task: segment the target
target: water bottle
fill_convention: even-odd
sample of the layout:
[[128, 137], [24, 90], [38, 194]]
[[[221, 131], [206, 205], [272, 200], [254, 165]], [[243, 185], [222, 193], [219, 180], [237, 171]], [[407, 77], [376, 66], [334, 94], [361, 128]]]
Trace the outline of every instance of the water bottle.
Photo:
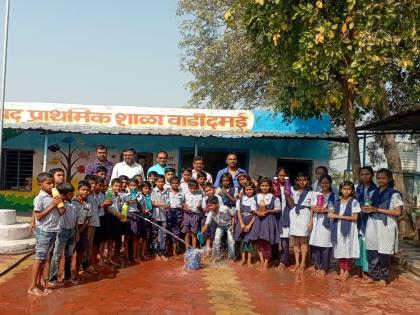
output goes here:
[[281, 195], [280, 182], [278, 178], [279, 177], [274, 177], [273, 180], [273, 194], [278, 197]]
[[323, 207], [324, 203], [324, 195], [322, 193], [318, 193], [316, 199], [316, 206], [319, 207]]
[[329, 202], [328, 205], [328, 212], [330, 213], [334, 213], [335, 211], [334, 206], [332, 202]]
[[122, 222], [126, 222], [127, 220], [128, 211], [129, 207], [127, 203], [124, 203], [122, 207], [121, 212], [122, 217], [121, 220]]
[[197, 238], [200, 244], [200, 246], [203, 246], [205, 244], [205, 240], [204, 236], [201, 231], [198, 231], [197, 234]]
[[364, 200], [364, 206], [370, 206], [372, 205], [372, 201], [369, 195], [370, 194], [367, 194]]
[[[52, 195], [55, 199], [55, 197], [60, 197], [60, 195], [59, 191], [55, 188], [53, 188], [52, 191]], [[64, 208], [64, 204], [65, 203], [61, 202], [57, 205], [57, 208], [61, 208], [60, 209]]]
[[113, 189], [109, 188], [106, 195], [108, 200], [112, 200], [113, 199], [113, 195], [114, 195], [112, 190]]
[[289, 177], [285, 177], [285, 193], [287, 196], [291, 196], [291, 183]]
[[135, 187], [132, 191], [131, 189], [130, 195], [130, 199], [133, 201], [135, 201], [137, 198], [137, 190]]

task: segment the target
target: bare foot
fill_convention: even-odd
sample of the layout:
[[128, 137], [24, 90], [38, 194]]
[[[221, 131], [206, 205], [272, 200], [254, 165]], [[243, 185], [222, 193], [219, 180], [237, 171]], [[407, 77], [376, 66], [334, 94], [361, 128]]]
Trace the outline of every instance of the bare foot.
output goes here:
[[321, 278], [325, 278], [326, 274], [326, 271], [322, 270], [320, 270], [318, 274]]
[[349, 276], [349, 274], [348, 273], [344, 273], [340, 280], [344, 282], [346, 282], [348, 280]]
[[249, 267], [253, 267], [253, 265], [251, 261], [248, 261], [247, 266]]
[[239, 263], [239, 265], [245, 265], [246, 263], [246, 262], [243, 258]]
[[381, 280], [377, 282], [377, 285], [380, 286], [387, 286], [387, 282], [385, 280]]
[[343, 276], [343, 274], [340, 274], [336, 276], [335, 279], [337, 280], [341, 280]]
[[154, 260], [159, 261], [161, 260], [161, 256], [157, 255], [156, 256], [154, 259]]
[[163, 261], [168, 261], [168, 257], [167, 257], [163, 255], [161, 257], [162, 262]]
[[299, 267], [300, 269], [300, 265], [296, 265], [291, 268], [290, 269], [291, 272], [295, 272], [298, 271]]
[[299, 266], [299, 268], [297, 270], [298, 272], [303, 273], [305, 270], [305, 265], [303, 265]]
[[267, 262], [265, 262], [262, 267], [263, 272], [264, 271], [268, 270], [269, 263]]
[[30, 295], [41, 296], [45, 296], [48, 294], [46, 293], [42, 290], [37, 287], [32, 287], [34, 288], [29, 288], [27, 291], [27, 293]]
[[308, 268], [308, 271], [316, 271], [315, 266], [316, 265], [312, 265], [312, 266]]
[[375, 279], [374, 281], [373, 279], [368, 277], [368, 278], [363, 280], [362, 283], [365, 284], [371, 284], [375, 283]]
[[276, 270], [281, 271], [285, 270], [286, 266], [282, 263], [280, 263], [278, 267], [277, 266]]

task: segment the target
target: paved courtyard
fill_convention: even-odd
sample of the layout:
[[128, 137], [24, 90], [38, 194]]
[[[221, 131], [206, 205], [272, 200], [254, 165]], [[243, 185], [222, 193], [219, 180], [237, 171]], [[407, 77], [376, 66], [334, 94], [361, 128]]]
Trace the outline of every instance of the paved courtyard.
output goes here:
[[29, 282], [33, 255], [10, 272], [0, 278], [0, 314], [142, 314], [276, 314], [419, 314], [420, 306], [420, 285], [402, 276], [396, 277], [389, 286], [365, 285], [354, 278], [343, 284], [336, 281], [334, 272], [328, 275], [326, 279], [315, 278], [309, 270], [302, 274], [295, 274], [287, 270], [281, 272], [273, 270], [262, 272], [257, 269], [223, 263], [211, 264], [204, 264], [201, 270], [194, 272], [186, 272], [182, 270], [183, 260], [174, 260], [167, 262], [148, 261], [141, 264], [117, 270], [102, 269], [97, 278], [85, 283], [69, 287], [57, 289], [46, 297], [27, 296], [26, 291]]

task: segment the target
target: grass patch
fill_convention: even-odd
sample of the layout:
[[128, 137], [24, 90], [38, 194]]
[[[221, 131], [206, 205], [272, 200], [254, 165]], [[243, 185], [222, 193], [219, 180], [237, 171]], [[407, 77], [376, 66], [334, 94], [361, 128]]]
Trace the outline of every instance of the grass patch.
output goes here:
[[34, 196], [30, 197], [26, 197], [11, 195], [6, 195], [2, 194], [1, 196], [0, 194], [0, 208], [7, 209], [12, 209], [21, 212], [31, 212], [33, 209], [33, 202]]

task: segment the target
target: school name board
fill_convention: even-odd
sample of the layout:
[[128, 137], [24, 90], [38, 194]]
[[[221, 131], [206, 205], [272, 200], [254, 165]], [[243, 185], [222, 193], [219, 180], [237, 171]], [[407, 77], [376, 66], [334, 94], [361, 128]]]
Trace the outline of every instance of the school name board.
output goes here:
[[31, 128], [39, 128], [50, 129], [49, 127], [70, 126], [94, 129], [98, 127], [98, 131], [108, 130], [113, 133], [128, 131], [157, 129], [168, 130], [184, 130], [227, 131], [235, 133], [249, 132], [252, 128], [254, 123], [254, 117], [252, 111], [228, 110], [214, 110], [142, 107], [83, 105], [53, 104], [44, 103], [6, 103], [4, 115], [5, 127], [30, 129]]

